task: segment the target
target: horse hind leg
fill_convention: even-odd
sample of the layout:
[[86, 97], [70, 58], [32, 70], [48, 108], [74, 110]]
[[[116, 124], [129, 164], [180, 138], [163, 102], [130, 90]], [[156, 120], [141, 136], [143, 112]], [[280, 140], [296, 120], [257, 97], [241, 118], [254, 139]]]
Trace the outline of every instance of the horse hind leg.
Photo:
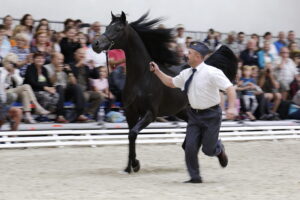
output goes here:
[[140, 169], [140, 164], [139, 160], [136, 159], [136, 146], [135, 144], [138, 133], [144, 128], [148, 126], [153, 120], [153, 114], [151, 111], [147, 111], [145, 115], [134, 125], [134, 127], [129, 130], [129, 136], [128, 134], [129, 144], [129, 159], [128, 164], [124, 171], [130, 174], [132, 169], [134, 172], [138, 172]]

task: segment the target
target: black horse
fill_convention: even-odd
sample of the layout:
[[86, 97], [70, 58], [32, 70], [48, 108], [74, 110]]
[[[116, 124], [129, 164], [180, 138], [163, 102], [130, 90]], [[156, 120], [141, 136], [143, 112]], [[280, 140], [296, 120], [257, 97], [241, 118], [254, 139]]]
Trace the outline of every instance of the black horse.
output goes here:
[[[163, 29], [153, 28], [161, 19], [147, 20], [148, 13], [144, 15], [136, 21], [129, 24], [126, 20], [126, 16], [123, 11], [119, 17], [112, 14], [112, 21], [107, 27], [105, 32], [93, 41], [93, 50], [98, 53], [111, 48], [124, 50], [126, 57], [126, 81], [123, 93], [123, 100], [126, 117], [129, 129], [129, 160], [125, 172], [131, 173], [132, 169], [136, 173], [140, 168], [140, 164], [136, 157], [136, 152], [135, 143], [138, 133], [152, 122], [158, 116], [163, 116], [174, 115], [187, 121], [186, 111], [188, 104], [187, 96], [179, 89], [172, 89], [165, 86], [160, 81], [149, 69], [149, 62], [154, 61], [159, 64], [162, 71], [171, 76], [177, 75], [179, 71], [169, 67], [178, 64], [177, 54], [169, 48], [169, 44], [174, 40], [172, 33], [172, 29]], [[237, 65], [237, 61], [233, 53], [227, 47], [223, 46], [216, 52], [206, 60], [206, 63], [221, 68], [231, 81], [235, 76]]]

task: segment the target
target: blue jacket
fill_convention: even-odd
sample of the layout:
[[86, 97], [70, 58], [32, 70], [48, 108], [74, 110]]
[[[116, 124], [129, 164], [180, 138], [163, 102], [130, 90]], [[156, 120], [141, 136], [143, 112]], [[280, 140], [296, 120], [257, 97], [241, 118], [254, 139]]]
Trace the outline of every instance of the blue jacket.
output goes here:
[[[262, 69], [265, 67], [265, 59], [264, 59], [266, 52], [264, 50], [260, 50], [258, 53], [258, 60], [259, 68]], [[274, 58], [272, 54], [268, 53], [267, 55], [271, 57], [272, 62], [274, 62]]]

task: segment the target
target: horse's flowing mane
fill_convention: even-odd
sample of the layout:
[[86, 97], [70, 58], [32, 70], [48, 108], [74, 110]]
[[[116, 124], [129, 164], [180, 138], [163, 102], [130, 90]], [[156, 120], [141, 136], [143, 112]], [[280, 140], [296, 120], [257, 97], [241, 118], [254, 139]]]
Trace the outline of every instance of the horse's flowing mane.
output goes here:
[[150, 55], [150, 56], [155, 62], [166, 65], [178, 65], [178, 57], [176, 52], [169, 49], [169, 43], [173, 42], [174, 41], [174, 37], [172, 33], [173, 29], [161, 29], [153, 27], [163, 20], [159, 18], [151, 20], [147, 19], [149, 13], [146, 13], [136, 21], [130, 23], [130, 26], [137, 32], [144, 44]]

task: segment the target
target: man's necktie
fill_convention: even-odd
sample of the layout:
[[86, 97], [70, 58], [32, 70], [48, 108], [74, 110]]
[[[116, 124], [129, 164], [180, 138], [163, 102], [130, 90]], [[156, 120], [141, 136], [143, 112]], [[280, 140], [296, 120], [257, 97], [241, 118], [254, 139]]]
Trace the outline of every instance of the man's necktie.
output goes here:
[[187, 95], [189, 87], [189, 86], [193, 78], [194, 74], [197, 70], [198, 69], [193, 68], [192, 71], [192, 73], [188, 79], [185, 83], [184, 87], [184, 91]]

